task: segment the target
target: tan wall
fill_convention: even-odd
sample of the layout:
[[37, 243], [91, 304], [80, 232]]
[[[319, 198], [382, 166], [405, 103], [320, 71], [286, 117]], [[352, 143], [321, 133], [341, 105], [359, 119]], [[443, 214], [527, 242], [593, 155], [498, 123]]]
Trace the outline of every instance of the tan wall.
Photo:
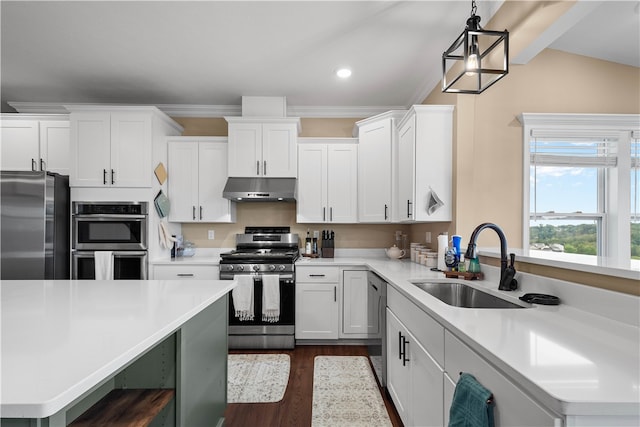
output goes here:
[[[237, 222], [233, 224], [182, 224], [184, 238], [195, 243], [197, 247], [231, 248], [235, 247], [235, 234], [244, 232], [244, 226], [290, 226], [293, 233], [297, 233], [303, 240], [306, 234], [308, 228], [313, 236], [313, 230], [332, 229], [335, 233], [335, 248], [384, 248], [389, 247], [395, 243], [395, 231], [400, 230], [407, 234], [410, 226], [404, 225], [377, 225], [355, 224], [296, 224], [296, 218], [295, 203], [275, 203], [241, 203], [237, 205]], [[207, 240], [207, 232], [211, 229], [215, 230], [215, 240]]]

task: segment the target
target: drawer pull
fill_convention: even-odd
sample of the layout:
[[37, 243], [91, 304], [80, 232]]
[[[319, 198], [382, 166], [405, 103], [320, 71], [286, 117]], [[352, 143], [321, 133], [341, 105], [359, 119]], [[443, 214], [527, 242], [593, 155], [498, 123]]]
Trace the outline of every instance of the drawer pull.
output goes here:
[[195, 275], [192, 273], [178, 273], [177, 276], [180, 277], [192, 277]]
[[325, 274], [310, 274], [309, 277], [325, 277]]
[[410, 361], [410, 359], [406, 357], [407, 355], [407, 351], [406, 347], [408, 343], [409, 345], [409, 341], [404, 339], [404, 336], [403, 339], [403, 359], [402, 357], [403, 366], [406, 366], [406, 362]]

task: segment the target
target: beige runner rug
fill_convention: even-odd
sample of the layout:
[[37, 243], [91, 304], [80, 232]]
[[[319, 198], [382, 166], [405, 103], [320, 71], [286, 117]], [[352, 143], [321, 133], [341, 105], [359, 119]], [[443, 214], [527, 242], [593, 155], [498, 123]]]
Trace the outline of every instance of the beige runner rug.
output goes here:
[[344, 426], [355, 427], [392, 426], [386, 408], [367, 358], [363, 356], [316, 356], [314, 362], [312, 427]]
[[282, 400], [288, 383], [290, 368], [290, 357], [286, 354], [230, 354], [228, 358], [227, 403], [258, 403], [277, 402]]

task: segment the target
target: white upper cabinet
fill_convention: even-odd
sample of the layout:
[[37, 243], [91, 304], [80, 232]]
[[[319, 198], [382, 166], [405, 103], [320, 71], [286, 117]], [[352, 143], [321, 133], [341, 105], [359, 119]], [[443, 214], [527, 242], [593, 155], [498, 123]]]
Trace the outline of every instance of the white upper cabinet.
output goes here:
[[397, 186], [395, 168], [397, 144], [397, 122], [407, 111], [390, 111], [355, 123], [358, 130], [359, 144], [358, 155], [359, 159], [358, 166], [358, 221], [362, 223], [379, 223], [390, 222], [394, 219], [393, 210], [393, 196], [395, 187]]
[[358, 164], [356, 139], [350, 138], [302, 138], [299, 145], [297, 201], [297, 223], [357, 223], [357, 174]]
[[227, 177], [227, 138], [215, 137], [173, 137], [168, 139], [168, 195], [171, 201], [169, 220], [175, 222], [235, 222], [235, 204], [221, 196]]
[[452, 120], [453, 106], [435, 105], [414, 105], [398, 125], [398, 183], [397, 200], [399, 221], [419, 221], [423, 222], [444, 221], [452, 221]]
[[69, 176], [70, 139], [69, 130], [69, 119], [67, 115], [36, 116], [25, 114], [2, 114], [1, 130], [1, 157], [0, 170], [17, 170], [32, 171], [45, 170]]
[[112, 111], [102, 107], [91, 108], [75, 107], [71, 109], [71, 143], [72, 163], [70, 181], [71, 187], [133, 187], [148, 188], [152, 187], [153, 170], [152, 159], [152, 150], [154, 141], [179, 132], [181, 128], [167, 116], [154, 107], [123, 107]]
[[275, 119], [259, 118], [227, 117], [229, 149], [228, 158], [228, 176], [233, 177], [296, 177], [297, 169], [297, 137], [299, 130], [300, 122], [299, 118], [279, 118]]

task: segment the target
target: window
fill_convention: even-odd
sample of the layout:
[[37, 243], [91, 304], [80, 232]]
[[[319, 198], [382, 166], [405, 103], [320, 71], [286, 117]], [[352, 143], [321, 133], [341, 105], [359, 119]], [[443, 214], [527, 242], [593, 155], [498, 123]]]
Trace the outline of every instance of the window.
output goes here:
[[525, 175], [524, 196], [523, 240], [530, 256], [565, 261], [628, 269], [640, 269], [640, 234], [639, 157], [640, 121], [638, 115], [575, 115], [553, 114], [523, 114], [524, 134], [524, 171]]

